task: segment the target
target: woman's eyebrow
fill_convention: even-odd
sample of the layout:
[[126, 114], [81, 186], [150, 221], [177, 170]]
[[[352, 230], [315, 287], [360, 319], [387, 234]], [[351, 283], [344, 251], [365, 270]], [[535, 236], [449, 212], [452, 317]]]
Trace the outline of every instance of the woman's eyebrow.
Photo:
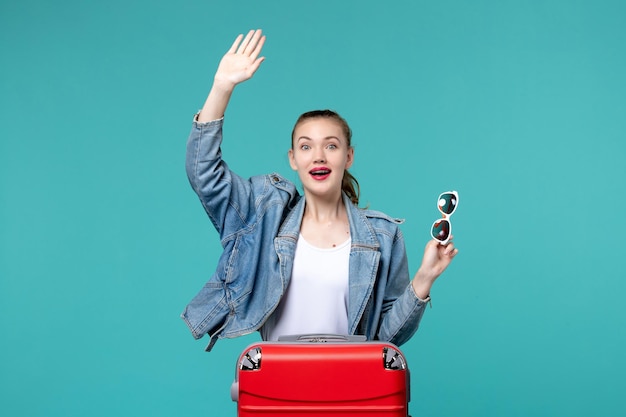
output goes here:
[[[334, 136], [328, 136], [322, 139], [325, 140], [332, 140], [334, 139], [339, 141], [340, 140], [338, 137]], [[298, 141], [303, 140], [313, 140], [313, 139], [307, 136], [302, 136], [297, 139]]]

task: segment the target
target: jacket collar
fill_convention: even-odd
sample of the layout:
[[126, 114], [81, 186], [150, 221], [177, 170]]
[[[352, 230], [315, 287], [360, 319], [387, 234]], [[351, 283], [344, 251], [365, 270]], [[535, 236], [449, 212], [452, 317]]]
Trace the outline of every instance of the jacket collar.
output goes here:
[[[352, 246], [371, 248], [373, 250], [378, 250], [379, 244], [375, 231], [362, 210], [352, 203], [348, 196], [344, 193], [341, 193], [346, 210], [349, 222], [350, 231], [352, 242]], [[305, 205], [305, 199], [303, 196], [291, 211], [281, 226], [277, 236], [279, 238], [291, 238], [297, 241], [299, 234], [303, 217]]]

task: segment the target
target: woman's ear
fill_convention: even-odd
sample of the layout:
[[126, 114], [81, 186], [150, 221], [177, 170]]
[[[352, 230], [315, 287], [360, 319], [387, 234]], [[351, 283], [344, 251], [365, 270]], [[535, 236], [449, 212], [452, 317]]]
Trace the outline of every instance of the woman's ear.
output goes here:
[[354, 159], [354, 148], [350, 146], [347, 153], [346, 168], [347, 169], [348, 169], [352, 166]]
[[288, 154], [289, 161], [291, 168], [295, 171], [297, 171], [297, 166], [295, 162], [293, 149], [289, 149]]

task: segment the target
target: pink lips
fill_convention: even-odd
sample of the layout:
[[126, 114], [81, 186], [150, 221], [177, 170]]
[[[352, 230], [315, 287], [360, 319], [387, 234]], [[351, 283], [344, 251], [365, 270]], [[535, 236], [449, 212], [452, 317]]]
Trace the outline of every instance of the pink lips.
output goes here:
[[309, 171], [309, 173], [312, 177], [314, 179], [318, 181], [322, 181], [326, 179], [330, 176], [331, 170], [324, 166], [320, 166], [322, 167], [316, 167]]

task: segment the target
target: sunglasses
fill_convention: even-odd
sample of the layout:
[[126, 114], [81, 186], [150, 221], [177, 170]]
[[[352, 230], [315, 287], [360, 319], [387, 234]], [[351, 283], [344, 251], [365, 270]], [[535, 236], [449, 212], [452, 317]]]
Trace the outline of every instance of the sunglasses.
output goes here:
[[456, 209], [458, 205], [459, 198], [457, 191], [449, 191], [441, 194], [438, 199], [437, 207], [442, 214], [442, 218], [434, 222], [431, 229], [431, 233], [432, 237], [443, 245], [447, 244], [451, 234], [451, 223], [449, 218]]

